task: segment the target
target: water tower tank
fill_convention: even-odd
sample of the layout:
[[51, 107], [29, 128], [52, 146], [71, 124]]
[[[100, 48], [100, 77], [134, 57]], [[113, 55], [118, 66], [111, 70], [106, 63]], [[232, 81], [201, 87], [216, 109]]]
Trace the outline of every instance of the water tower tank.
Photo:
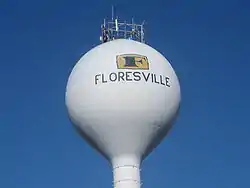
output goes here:
[[144, 43], [143, 33], [143, 29], [138, 29], [138, 24], [134, 31], [130, 33], [128, 29], [121, 35], [124, 37], [119, 37], [121, 24], [116, 20], [109, 22], [117, 26], [114, 28], [104, 24], [102, 28], [101, 44], [92, 49], [81, 57], [73, 69], [69, 77], [66, 90], [66, 104], [70, 118], [75, 127], [85, 140], [103, 155], [111, 164], [113, 168], [114, 183], [114, 187], [119, 188], [140, 188], [140, 165], [143, 160], [162, 140], [166, 136], [172, 125], [178, 113], [181, 98], [179, 81], [172, 67], [166, 58], [156, 50]]

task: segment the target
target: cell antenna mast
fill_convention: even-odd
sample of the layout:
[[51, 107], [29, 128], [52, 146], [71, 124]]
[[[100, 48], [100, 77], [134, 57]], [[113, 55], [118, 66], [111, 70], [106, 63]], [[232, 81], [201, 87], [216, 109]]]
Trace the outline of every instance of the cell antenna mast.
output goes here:
[[123, 39], [134, 40], [143, 43], [145, 43], [144, 34], [144, 22], [141, 24], [136, 24], [133, 18], [131, 23], [124, 21], [125, 22], [120, 22], [118, 19], [118, 17], [114, 18], [115, 17], [114, 12], [114, 6], [112, 6], [112, 17], [111, 21], [104, 19], [103, 24], [101, 24], [101, 34], [100, 39], [101, 43], [103, 43], [117, 39]]
[[112, 6], [112, 22], [114, 19], [114, 6]]

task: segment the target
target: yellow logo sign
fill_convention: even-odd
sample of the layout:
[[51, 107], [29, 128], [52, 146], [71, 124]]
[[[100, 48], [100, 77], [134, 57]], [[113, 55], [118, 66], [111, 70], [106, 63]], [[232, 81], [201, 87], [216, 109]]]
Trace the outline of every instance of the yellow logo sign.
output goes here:
[[124, 54], [120, 55], [117, 55], [116, 58], [117, 68], [120, 69], [134, 69], [149, 70], [149, 63], [147, 57], [145, 56], [140, 55], [136, 54]]

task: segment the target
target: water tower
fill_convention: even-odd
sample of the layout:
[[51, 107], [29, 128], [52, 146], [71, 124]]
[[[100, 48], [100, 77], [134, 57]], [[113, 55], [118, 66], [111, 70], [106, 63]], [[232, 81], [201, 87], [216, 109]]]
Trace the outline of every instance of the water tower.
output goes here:
[[145, 43], [144, 34], [144, 28], [143, 24], [136, 24], [133, 22], [120, 22], [118, 18], [114, 18], [112, 13], [112, 20], [105, 20], [101, 27], [101, 35], [100, 39], [101, 43], [82, 56], [73, 69], [69, 77], [66, 90], [66, 104], [69, 116], [74, 126], [86, 141], [107, 159], [113, 167], [113, 186], [116, 188], [140, 188], [141, 184], [140, 177], [140, 167], [142, 162], [145, 158], [162, 140], [167, 134], [177, 116], [180, 105], [181, 95], [179, 82], [175, 72], [167, 59], [159, 52]]

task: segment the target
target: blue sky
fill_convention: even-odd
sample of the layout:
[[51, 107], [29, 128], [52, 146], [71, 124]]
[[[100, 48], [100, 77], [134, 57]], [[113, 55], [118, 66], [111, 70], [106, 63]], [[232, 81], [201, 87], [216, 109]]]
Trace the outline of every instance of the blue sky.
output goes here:
[[119, 16], [123, 19], [129, 20], [132, 16], [138, 21], [146, 20], [146, 39], [149, 44], [158, 50], [170, 60], [180, 79], [182, 91], [182, 106], [180, 116], [168, 137], [143, 163], [142, 179], [144, 184], [144, 188], [158, 188], [162, 187], [177, 188], [183, 187], [188, 188], [200, 187], [205, 188], [218, 187], [223, 188], [250, 187], [249, 175], [250, 171], [250, 131], [249, 124], [250, 88], [249, 63], [250, 21], [249, 2], [245, 0], [209, 0], [198, 1], [193, 0], [185, 1], [177, 0], [135, 1], [100, 1], [68, 0], [54, 1], [8, 0], [0, 2], [0, 83], [1, 87], [0, 98], [1, 105], [0, 122], [0, 187], [13, 188], [53, 188], [57, 187], [64, 188], [75, 187], [110, 188], [112, 184], [112, 174], [108, 163], [95, 151], [88, 146], [75, 132], [68, 119], [64, 102], [65, 86], [71, 69], [80, 56], [99, 43], [100, 27], [103, 17], [111, 15], [111, 4], [115, 5]]

